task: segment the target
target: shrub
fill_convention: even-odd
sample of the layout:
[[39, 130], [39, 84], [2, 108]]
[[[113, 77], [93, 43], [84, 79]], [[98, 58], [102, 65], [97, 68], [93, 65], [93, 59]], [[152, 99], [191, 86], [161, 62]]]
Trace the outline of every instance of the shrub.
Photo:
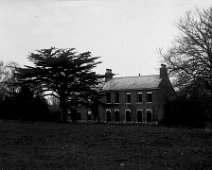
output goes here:
[[0, 118], [7, 119], [17, 119], [35, 121], [49, 121], [51, 120], [48, 105], [46, 101], [43, 97], [39, 96], [34, 96], [32, 92], [26, 87], [23, 87], [19, 93], [14, 93], [13, 95], [5, 97], [5, 99], [0, 101], [0, 106], [1, 110], [0, 114]]
[[192, 97], [179, 96], [174, 100], [170, 102], [170, 101], [167, 102], [165, 106], [164, 113], [164, 117], [161, 123], [168, 126], [180, 126], [199, 127], [204, 127], [207, 120], [206, 112], [205, 101], [204, 99], [192, 96]]

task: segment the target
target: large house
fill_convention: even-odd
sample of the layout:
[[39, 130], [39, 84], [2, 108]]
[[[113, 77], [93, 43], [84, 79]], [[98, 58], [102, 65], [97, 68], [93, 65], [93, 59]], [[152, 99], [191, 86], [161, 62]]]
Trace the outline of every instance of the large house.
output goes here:
[[122, 122], [126, 123], [130, 122], [145, 123], [157, 123], [163, 118], [164, 112], [164, 107], [165, 103], [173, 97], [175, 93], [168, 76], [167, 71], [166, 65], [162, 64], [160, 70], [160, 75], [151, 75], [128, 77], [121, 77], [113, 78], [113, 74], [111, 69], [107, 69], [105, 75], [105, 82], [100, 92], [103, 96], [100, 100], [104, 103], [98, 106], [99, 120], [105, 122]]
[[84, 108], [79, 110], [79, 116], [81, 121], [97, 121], [97, 118], [100, 122], [104, 122], [141, 123], [156, 124], [163, 118], [164, 112], [164, 106], [167, 100], [171, 100], [175, 93], [168, 76], [167, 71], [166, 65], [162, 64], [160, 70], [160, 75], [151, 75], [128, 77], [113, 77], [114, 75], [111, 69], [106, 69], [105, 77], [105, 81], [100, 88], [99, 93], [99, 97], [100, 103], [97, 107], [97, 113], [94, 114], [89, 108], [85, 109]]

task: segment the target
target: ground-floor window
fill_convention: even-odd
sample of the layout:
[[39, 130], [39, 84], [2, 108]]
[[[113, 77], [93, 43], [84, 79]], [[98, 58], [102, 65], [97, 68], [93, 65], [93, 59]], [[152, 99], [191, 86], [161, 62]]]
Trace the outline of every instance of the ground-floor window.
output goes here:
[[142, 122], [143, 120], [143, 114], [142, 110], [137, 110], [137, 122]]
[[131, 110], [130, 109], [126, 109], [125, 112], [125, 120], [126, 122], [130, 122], [131, 120]]
[[111, 121], [111, 110], [107, 109], [106, 112], [106, 121], [109, 122]]
[[152, 120], [152, 109], [148, 109], [146, 110], [147, 122], [151, 122]]
[[87, 113], [87, 120], [92, 120], [92, 111], [89, 110]]
[[118, 109], [116, 110], [115, 111], [115, 122], [119, 122], [120, 120], [120, 114]]
[[[153, 121], [154, 119], [153, 109], [152, 108], [148, 108], [144, 110], [140, 108], [138, 109], [137, 109], [135, 113], [133, 112], [133, 114], [131, 109], [125, 109], [124, 114], [124, 120], [121, 121], [128, 122], [132, 122], [133, 116], [132, 118], [132, 113], [133, 115], [135, 114], [135, 118], [138, 123], [148, 123]], [[114, 121], [115, 122], [120, 122], [121, 120], [121, 114], [119, 109], [114, 109], [113, 111], [110, 109], [106, 109], [105, 112], [105, 121], [108, 122]], [[88, 120], [91, 120], [91, 111], [89, 112], [88, 110]]]
[[78, 111], [76, 114], [76, 120], [81, 120], [81, 112]]

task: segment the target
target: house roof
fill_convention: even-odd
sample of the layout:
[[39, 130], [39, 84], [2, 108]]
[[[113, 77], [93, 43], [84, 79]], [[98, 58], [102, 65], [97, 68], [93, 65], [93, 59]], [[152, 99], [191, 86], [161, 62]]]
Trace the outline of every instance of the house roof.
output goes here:
[[114, 78], [108, 81], [104, 84], [102, 89], [105, 90], [128, 90], [145, 89], [153, 89], [158, 88], [159, 84], [161, 81], [161, 79], [159, 75], [144, 75], [144, 76], [126, 77], [120, 77]]

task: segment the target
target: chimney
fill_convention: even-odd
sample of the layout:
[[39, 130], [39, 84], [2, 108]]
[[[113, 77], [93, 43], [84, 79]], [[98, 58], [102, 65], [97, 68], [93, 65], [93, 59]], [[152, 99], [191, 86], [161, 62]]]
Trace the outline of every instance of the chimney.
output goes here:
[[167, 78], [168, 76], [167, 69], [165, 64], [161, 64], [160, 73], [160, 78]]
[[106, 69], [105, 76], [105, 80], [106, 82], [112, 79], [113, 77], [112, 69]]

